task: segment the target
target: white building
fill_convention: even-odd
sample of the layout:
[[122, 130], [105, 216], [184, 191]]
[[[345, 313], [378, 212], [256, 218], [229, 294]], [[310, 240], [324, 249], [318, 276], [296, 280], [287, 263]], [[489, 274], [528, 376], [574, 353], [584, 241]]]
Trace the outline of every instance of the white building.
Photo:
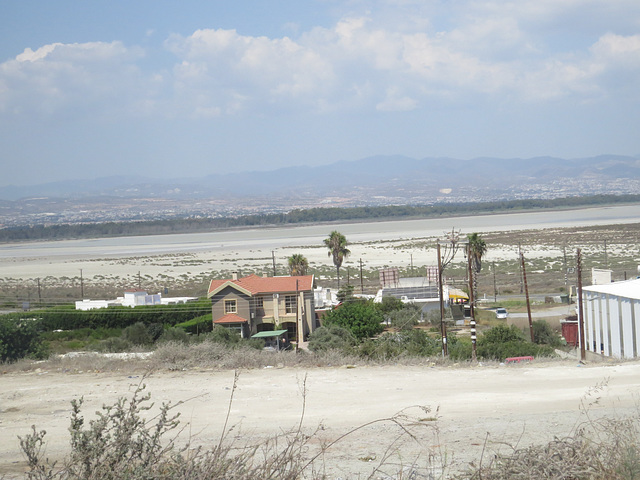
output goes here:
[[585, 339], [585, 350], [596, 353], [617, 358], [638, 358], [640, 351], [640, 279], [583, 287], [583, 308]]
[[76, 301], [75, 306], [76, 310], [87, 310], [119, 306], [127, 306], [133, 308], [138, 306], [153, 305], [167, 305], [185, 303], [198, 300], [198, 297], [172, 297], [162, 298], [162, 294], [149, 294], [143, 290], [126, 290], [123, 297], [118, 297], [114, 300], [93, 300], [85, 299], [81, 301]]
[[321, 309], [330, 308], [335, 306], [339, 304], [336, 291], [329, 288], [317, 286], [313, 291], [314, 295], [314, 304], [317, 309]]

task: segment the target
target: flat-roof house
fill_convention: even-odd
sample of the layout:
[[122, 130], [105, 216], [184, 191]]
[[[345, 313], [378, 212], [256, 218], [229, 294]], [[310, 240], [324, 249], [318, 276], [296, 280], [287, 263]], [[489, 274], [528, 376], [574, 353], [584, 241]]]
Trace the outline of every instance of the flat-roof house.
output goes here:
[[238, 331], [242, 337], [247, 338], [260, 332], [286, 328], [290, 341], [305, 341], [308, 335], [315, 330], [316, 325], [314, 299], [314, 275], [298, 276], [264, 277], [253, 275], [240, 278], [235, 275], [232, 279], [212, 280], [207, 294], [212, 303], [212, 318], [214, 326], [224, 326]]
[[75, 302], [75, 308], [78, 310], [87, 310], [121, 306], [134, 307], [153, 305], [168, 305], [179, 304], [197, 301], [198, 297], [162, 297], [162, 293], [152, 294], [148, 294], [146, 290], [138, 289], [129, 289], [124, 292], [124, 297], [118, 297], [114, 300], [95, 300], [85, 299]]

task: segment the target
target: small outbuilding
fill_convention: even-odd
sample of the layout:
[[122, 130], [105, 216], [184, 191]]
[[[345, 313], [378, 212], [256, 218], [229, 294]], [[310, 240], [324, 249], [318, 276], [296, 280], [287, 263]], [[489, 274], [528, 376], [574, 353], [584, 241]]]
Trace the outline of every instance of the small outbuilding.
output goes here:
[[638, 357], [640, 353], [640, 279], [634, 279], [606, 284], [589, 286], [582, 289], [585, 339], [585, 350], [606, 356], [629, 359]]

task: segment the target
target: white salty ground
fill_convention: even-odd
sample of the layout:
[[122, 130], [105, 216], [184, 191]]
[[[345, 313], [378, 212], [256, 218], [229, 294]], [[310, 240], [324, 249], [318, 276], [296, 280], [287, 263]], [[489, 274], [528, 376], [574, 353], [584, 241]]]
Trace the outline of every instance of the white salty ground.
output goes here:
[[[455, 227], [463, 238], [472, 231], [478, 233], [634, 223], [640, 218], [640, 204], [619, 206], [459, 217], [337, 224], [266, 227], [193, 234], [181, 234], [0, 244], [0, 277], [15, 279], [31, 279], [51, 277], [79, 278], [81, 269], [85, 280], [114, 277], [131, 277], [133, 282], [138, 273], [156, 279], [160, 276], [188, 278], [221, 270], [260, 271], [271, 274], [273, 255], [281, 269], [286, 265], [286, 258], [295, 253], [304, 254], [310, 264], [332, 266], [322, 241], [333, 230], [338, 230], [348, 238], [351, 255], [342, 267], [358, 269], [360, 259], [367, 268], [380, 268], [386, 266], [435, 265], [437, 261], [435, 248], [425, 249], [424, 242], [433, 243]], [[493, 246], [487, 253], [486, 262], [517, 258], [517, 251]], [[541, 246], [526, 251], [527, 258], [562, 254], [560, 247]]]
[[[386, 461], [394, 464], [382, 470], [390, 472], [422, 455], [419, 465], [426, 466], [428, 455], [432, 455], [432, 473], [450, 475], [465, 469], [470, 462], [488, 461], [496, 452], [508, 453], [512, 446], [546, 442], [569, 434], [586, 419], [584, 408], [592, 418], [605, 415], [615, 417], [635, 413], [640, 389], [640, 362], [581, 364], [573, 360], [511, 365], [447, 366], [403, 366], [314, 368], [306, 370], [293, 368], [268, 368], [241, 372], [231, 407], [229, 424], [235, 426], [229, 438], [241, 442], [257, 442], [297, 427], [304, 406], [303, 431], [313, 432], [320, 428], [311, 442], [312, 447], [335, 439], [353, 429], [371, 422], [392, 417], [402, 410], [418, 422], [419, 443], [406, 436], [394, 445], [401, 431], [388, 421], [374, 423], [347, 436], [327, 451], [324, 459], [329, 478], [366, 478], [384, 458], [389, 446], [399, 446], [402, 457], [393, 456]], [[184, 424], [190, 424], [181, 436], [192, 435], [194, 445], [216, 446], [222, 431], [232, 389], [234, 371], [190, 371], [154, 373], [146, 379], [125, 373], [54, 373], [39, 371], [32, 373], [8, 373], [0, 376], [0, 474], [18, 475], [26, 469], [16, 436], [28, 434], [30, 424], [47, 431], [46, 455], [53, 460], [68, 452], [70, 400], [82, 396], [85, 402], [83, 411], [88, 419], [104, 404], [112, 404], [118, 397], [131, 394], [143, 380], [155, 403], [185, 401], [176, 407]], [[307, 387], [303, 402], [303, 383]], [[429, 407], [428, 412], [415, 406]]]

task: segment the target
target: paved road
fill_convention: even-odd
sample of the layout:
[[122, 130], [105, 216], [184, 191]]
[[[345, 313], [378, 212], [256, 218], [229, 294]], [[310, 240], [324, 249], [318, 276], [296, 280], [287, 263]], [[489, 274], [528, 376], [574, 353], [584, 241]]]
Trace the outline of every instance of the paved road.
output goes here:
[[[549, 308], [540, 309], [536, 311], [535, 307], [532, 307], [532, 318], [564, 317], [571, 315], [575, 315], [575, 311], [576, 305], [574, 304], [569, 305], [565, 304], [558, 304], [560, 305]], [[509, 312], [509, 317], [514, 318], [528, 318], [528, 314], [525, 310], [525, 312]]]

